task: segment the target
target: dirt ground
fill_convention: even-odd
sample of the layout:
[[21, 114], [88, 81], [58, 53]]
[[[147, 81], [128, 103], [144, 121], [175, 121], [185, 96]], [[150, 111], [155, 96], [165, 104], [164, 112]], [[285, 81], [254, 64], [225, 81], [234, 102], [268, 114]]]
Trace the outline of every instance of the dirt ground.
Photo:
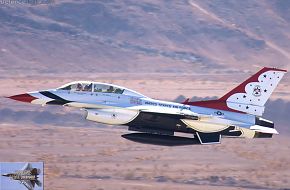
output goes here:
[[[73, 190], [110, 189], [115, 190], [184, 189], [280, 189], [290, 189], [290, 141], [288, 136], [282, 134], [270, 139], [238, 139], [228, 138], [222, 139], [222, 143], [218, 145], [207, 145], [201, 146], [197, 145], [173, 147], [167, 147], [134, 143], [122, 138], [122, 134], [129, 133], [125, 127], [115, 126], [106, 126], [95, 123], [89, 127], [85, 127], [81, 124], [76, 127], [43, 124], [3, 122], [0, 125], [0, 161], [45, 161], [45, 189], [62, 190], [69, 189]], [[112, 76], [101, 74], [96, 77], [89, 75], [85, 77], [81, 76], [79, 78], [51, 77], [42, 78], [34, 76], [29, 77], [3, 78], [1, 85], [0, 97], [36, 90], [54, 88], [70, 81], [82, 79], [115, 83], [138, 91], [148, 96], [168, 100], [173, 99], [182, 94], [187, 97], [198, 96], [220, 96], [236, 85], [230, 81], [226, 82], [216, 82], [212, 80], [206, 80], [207, 76], [174, 76], [176, 80], [169, 76], [158, 77], [154, 75], [150, 76], [143, 76], [133, 75], [129, 81], [121, 74]], [[47, 110], [47, 107], [33, 106], [28, 104], [15, 102], [9, 106], [10, 102], [0, 103], [0, 107], [26, 111], [33, 109]], [[275, 91], [274, 98], [289, 98], [289, 85], [285, 82]]]
[[98, 124], [92, 128], [84, 128], [53, 126], [19, 126], [1, 123], [0, 128], [0, 161], [45, 161], [45, 189], [59, 190], [64, 189], [113, 189], [117, 190], [134, 189], [146, 190], [151, 189], [264, 189], [278, 189], [290, 187], [290, 137], [276, 136], [272, 139], [223, 139], [222, 144], [201, 146], [197, 145], [177, 147], [169, 147], [139, 144], [125, 140], [120, 135], [127, 132], [124, 128], [108, 126], [108, 128], [98, 128]]

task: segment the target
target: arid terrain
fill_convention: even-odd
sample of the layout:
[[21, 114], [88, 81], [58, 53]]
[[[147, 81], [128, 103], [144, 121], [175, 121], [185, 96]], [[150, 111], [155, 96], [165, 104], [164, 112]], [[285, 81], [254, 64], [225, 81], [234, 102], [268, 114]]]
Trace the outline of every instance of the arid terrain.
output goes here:
[[281, 136], [270, 139], [257, 139], [253, 140], [241, 139], [223, 139], [222, 145], [169, 147], [138, 144], [125, 140], [120, 137], [126, 130], [122, 127], [115, 127], [99, 128], [97, 124], [94, 128], [82, 127], [44, 126], [29, 125], [21, 126], [2, 123], [0, 127], [1, 137], [1, 161], [45, 161], [45, 189], [70, 189], [74, 190], [81, 189], [121, 189], [201, 189], [286, 189], [290, 187], [290, 158], [289, 154], [290, 148], [289, 137]]
[[290, 2], [279, 0], [243, 1], [235, 0], [231, 1], [223, 0], [216, 1], [202, 0], [166, 1], [140, 0], [97, 1], [85, 0], [50, 0], [45, 3], [4, 3], [0, 1], [0, 161], [45, 161], [45, 189], [60, 190], [92, 190], [138, 190], [161, 189], [173, 190], [180, 189], [188, 190], [195, 189], [259, 189], [290, 190], [290, 75], [286, 74], [266, 105], [264, 117], [275, 122], [275, 128], [281, 133], [270, 139], [240, 139], [226, 138], [218, 145], [167, 147], [134, 143], [122, 138], [122, 134], [129, 133], [125, 126], [112, 126], [99, 124], [85, 120], [81, 110], [56, 106], [38, 106], [13, 101], [4, 97], [30, 91], [48, 89], [58, 87], [68, 82], [79, 80], [90, 80], [117, 84], [137, 91], [152, 98], [181, 102], [188, 98], [192, 100], [212, 99], [220, 97], [264, 66], [290, 69]]
[[[124, 139], [120, 136], [128, 132], [125, 126], [111, 126], [99, 124], [85, 120], [80, 110], [56, 106], [39, 106], [16, 102], [2, 97], [0, 111], [0, 161], [45, 161], [45, 188], [58, 190], [67, 189], [112, 189], [116, 190], [135, 189], [232, 189], [286, 189], [290, 187], [290, 131], [288, 113], [290, 102], [272, 99], [266, 113], [266, 118], [274, 119], [278, 130], [281, 134], [271, 139], [233, 139], [229, 138], [223, 139], [222, 144], [216, 145], [169, 147], [139, 144]], [[133, 78], [129, 81], [116, 79], [111, 80], [133, 88], [136, 86], [139, 91], [148, 95], [159, 95], [168, 100], [176, 96], [181, 91], [191, 91], [194, 87], [179, 86], [175, 85], [180, 80], [169, 81], [170, 76], [148, 81]], [[1, 85], [2, 89], [8, 89], [0, 92], [2, 96], [37, 89], [44, 89], [56, 86], [64, 81], [50, 79], [44, 80], [14, 80], [14, 88], [9, 85]], [[195, 84], [197, 95], [206, 95], [213, 92], [207, 86]], [[149, 83], [162, 84], [162, 88], [157, 88]], [[216, 94], [222, 94], [225, 89], [221, 90], [215, 90]], [[143, 84], [142, 88], [138, 87], [138, 83]], [[11, 79], [7, 84], [13, 83]], [[180, 95], [177, 99], [183, 99]]]

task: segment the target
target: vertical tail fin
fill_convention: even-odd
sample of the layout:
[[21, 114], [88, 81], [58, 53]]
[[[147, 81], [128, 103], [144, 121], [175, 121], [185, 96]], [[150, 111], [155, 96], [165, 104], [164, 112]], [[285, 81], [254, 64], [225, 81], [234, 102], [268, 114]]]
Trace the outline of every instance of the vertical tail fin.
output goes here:
[[267, 101], [274, 90], [284, 75], [287, 71], [282, 69], [270, 68], [265, 67], [252, 76], [232, 90], [219, 99], [221, 101], [225, 101], [228, 107], [232, 109], [252, 114], [257, 115], [262, 115], [264, 110], [264, 106]]
[[264, 106], [267, 101], [274, 90], [284, 75], [287, 71], [282, 69], [270, 68], [265, 67], [259, 71], [255, 74], [242, 83], [219, 99], [217, 100], [202, 101], [194, 102], [190, 102], [186, 101], [185, 104], [210, 108], [238, 112], [247, 113], [259, 116], [263, 114], [264, 110]]

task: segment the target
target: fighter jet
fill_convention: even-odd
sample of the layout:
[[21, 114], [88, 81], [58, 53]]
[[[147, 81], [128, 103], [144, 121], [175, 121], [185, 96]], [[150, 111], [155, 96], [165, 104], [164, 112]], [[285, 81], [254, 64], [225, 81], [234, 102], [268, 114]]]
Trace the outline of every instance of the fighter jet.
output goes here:
[[[88, 81], [78, 81], [69, 83], [55, 89], [36, 91], [12, 96], [8, 98], [20, 101], [34, 104], [49, 105], [59, 105], [80, 108], [85, 111], [85, 119], [111, 125], [126, 125], [130, 131], [137, 131], [142, 133], [125, 134], [123, 137], [130, 140], [143, 143], [166, 145], [170, 146], [192, 144], [213, 144], [221, 142], [221, 137], [269, 138], [274, 134], [278, 134], [273, 122], [262, 118], [266, 103], [272, 93], [284, 75], [288, 71], [280, 69], [265, 67], [252, 76], [219, 99], [206, 101], [198, 101], [192, 102], [188, 100], [180, 103], [159, 100], [150, 98], [140, 93], [127, 88], [111, 84]], [[191, 138], [183, 138], [174, 136], [178, 132], [192, 134]]]
[[1, 175], [5, 177], [9, 177], [13, 180], [16, 180], [20, 182], [22, 184], [29, 190], [33, 190], [36, 183], [40, 188], [42, 185], [42, 183], [38, 180], [38, 176], [41, 172], [40, 169], [34, 168], [33, 169], [30, 163], [26, 163], [22, 169], [14, 172], [14, 173], [3, 174]]

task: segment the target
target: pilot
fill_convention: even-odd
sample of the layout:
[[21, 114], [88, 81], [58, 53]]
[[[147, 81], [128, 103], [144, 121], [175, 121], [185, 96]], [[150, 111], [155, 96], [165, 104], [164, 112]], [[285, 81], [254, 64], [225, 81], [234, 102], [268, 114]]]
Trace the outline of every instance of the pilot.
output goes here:
[[82, 91], [82, 86], [79, 82], [77, 85], [76, 91]]
[[114, 90], [113, 86], [110, 86], [108, 90], [107, 88], [107, 92], [111, 93], [111, 92], [115, 91]]
[[115, 93], [120, 94], [122, 94], [122, 90], [119, 88], [118, 87], [115, 91]]
[[84, 91], [86, 91], [90, 92], [92, 89], [92, 83], [88, 85], [87, 85], [84, 87]]

